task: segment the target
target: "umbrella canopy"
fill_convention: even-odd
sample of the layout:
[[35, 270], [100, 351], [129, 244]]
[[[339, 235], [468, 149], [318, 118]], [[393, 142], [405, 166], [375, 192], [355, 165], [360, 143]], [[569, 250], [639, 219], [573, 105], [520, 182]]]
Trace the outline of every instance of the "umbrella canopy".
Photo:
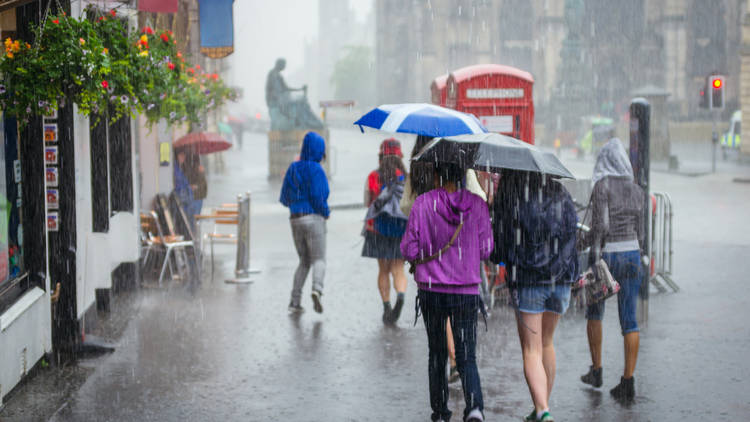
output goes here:
[[175, 150], [186, 148], [190, 148], [199, 154], [203, 155], [230, 149], [232, 144], [225, 139], [220, 135], [216, 133], [204, 132], [193, 132], [182, 137], [172, 144]]
[[532, 145], [511, 137], [495, 133], [487, 133], [446, 137], [436, 139], [426, 145], [420, 154], [412, 160], [419, 161], [450, 162], [465, 168], [494, 172], [506, 169], [535, 172], [557, 177], [569, 178], [574, 179], [573, 175], [558, 159], [554, 154], [542, 151]]
[[408, 103], [404, 104], [388, 104], [379, 106], [364, 115], [354, 123], [363, 131], [362, 125], [389, 132], [408, 133], [433, 137], [438, 137], [482, 133], [488, 132], [475, 116], [435, 105], [423, 103]]

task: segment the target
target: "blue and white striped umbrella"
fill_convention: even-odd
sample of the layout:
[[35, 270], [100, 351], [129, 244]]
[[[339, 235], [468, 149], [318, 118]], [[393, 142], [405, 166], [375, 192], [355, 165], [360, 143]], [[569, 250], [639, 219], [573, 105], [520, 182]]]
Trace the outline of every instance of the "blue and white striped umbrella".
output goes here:
[[409, 133], [433, 137], [456, 136], [456, 135], [486, 133], [488, 132], [475, 116], [435, 105], [423, 103], [408, 103], [404, 104], [388, 104], [379, 106], [364, 115], [354, 123], [364, 132], [363, 126], [369, 127], [393, 133]]

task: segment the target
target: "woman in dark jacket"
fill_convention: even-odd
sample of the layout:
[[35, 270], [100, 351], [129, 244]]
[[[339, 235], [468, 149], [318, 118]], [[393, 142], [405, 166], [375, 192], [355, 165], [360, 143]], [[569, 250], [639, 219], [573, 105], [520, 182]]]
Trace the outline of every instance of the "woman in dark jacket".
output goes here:
[[326, 174], [319, 162], [325, 158], [325, 140], [315, 132], [308, 132], [304, 137], [300, 160], [292, 163], [286, 172], [280, 194], [280, 202], [290, 210], [290, 223], [295, 246], [299, 257], [299, 264], [295, 273], [289, 309], [293, 313], [298, 313], [304, 310], [300, 304], [302, 291], [308, 272], [312, 267], [312, 297], [314, 310], [321, 314], [323, 310], [321, 301], [326, 265], [325, 257], [326, 251], [326, 222], [330, 213], [328, 205], [329, 187]]
[[495, 240], [495, 247], [491, 260], [496, 263], [504, 262], [508, 271], [508, 283], [517, 308], [517, 326], [522, 347], [524, 372], [534, 406], [533, 411], [526, 417], [527, 421], [553, 421], [549, 411], [549, 399], [554, 380], [556, 367], [553, 337], [557, 323], [569, 304], [571, 285], [578, 273], [577, 253], [575, 248], [577, 215], [571, 197], [564, 187], [556, 181], [536, 173], [513, 171], [503, 171], [500, 186], [493, 204], [493, 224]]
[[[645, 202], [645, 192], [633, 182], [632, 168], [626, 152], [619, 139], [613, 138], [602, 149], [597, 158], [592, 179], [594, 186], [591, 198], [592, 215], [591, 230], [591, 264], [601, 257], [607, 264], [614, 279], [618, 281], [621, 289], [618, 293], [618, 306], [620, 323], [625, 345], [625, 365], [620, 384], [609, 392], [617, 398], [633, 399], [634, 395], [634, 375], [639, 345], [639, 330], [636, 317], [636, 305], [641, 283], [641, 259], [644, 241], [644, 223], [642, 214]], [[605, 302], [601, 301], [587, 306], [587, 334], [592, 361], [589, 372], [581, 377], [583, 382], [599, 388], [602, 384], [601, 348], [602, 342], [602, 324]]]

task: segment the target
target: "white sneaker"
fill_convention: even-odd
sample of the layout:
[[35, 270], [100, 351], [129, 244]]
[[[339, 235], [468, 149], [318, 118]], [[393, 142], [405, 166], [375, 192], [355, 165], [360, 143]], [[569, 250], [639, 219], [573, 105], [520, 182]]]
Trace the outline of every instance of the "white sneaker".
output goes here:
[[478, 408], [475, 408], [467, 415], [466, 422], [482, 422], [484, 421], [482, 413]]
[[313, 302], [313, 306], [314, 310], [318, 313], [322, 313], [323, 312], [323, 308], [321, 302], [321, 298], [322, 294], [318, 291], [317, 290], [313, 290], [311, 295]]

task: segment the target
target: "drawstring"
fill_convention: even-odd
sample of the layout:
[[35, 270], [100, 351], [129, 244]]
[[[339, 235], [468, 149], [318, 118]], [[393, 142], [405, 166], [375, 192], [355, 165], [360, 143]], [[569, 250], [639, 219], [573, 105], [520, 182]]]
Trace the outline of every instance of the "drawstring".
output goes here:
[[415, 306], [415, 313], [414, 326], [416, 326], [418, 318], [419, 318], [420, 314], [420, 303], [419, 294], [416, 295]]
[[481, 314], [482, 314], [485, 325], [485, 332], [488, 332], [487, 318], [488, 316], [486, 308], [482, 298], [480, 294], [479, 297], [479, 303]]

